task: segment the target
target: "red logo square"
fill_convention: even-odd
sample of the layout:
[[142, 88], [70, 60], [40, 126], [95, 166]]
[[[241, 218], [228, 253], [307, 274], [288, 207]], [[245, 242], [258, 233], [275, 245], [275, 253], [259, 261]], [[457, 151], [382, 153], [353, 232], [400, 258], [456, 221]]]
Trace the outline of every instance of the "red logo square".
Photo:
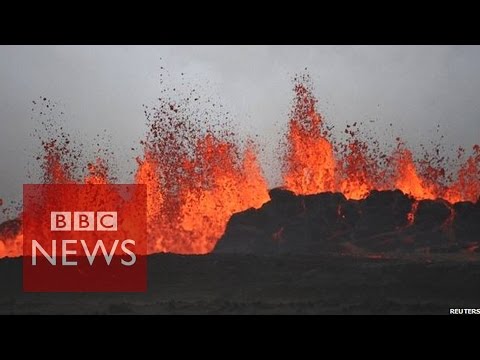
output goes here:
[[147, 285], [146, 189], [145, 185], [133, 184], [122, 185], [88, 184], [83, 185], [69, 184], [24, 185], [23, 201], [24, 205], [23, 222], [24, 235], [23, 250], [23, 287], [25, 292], [145, 292]]

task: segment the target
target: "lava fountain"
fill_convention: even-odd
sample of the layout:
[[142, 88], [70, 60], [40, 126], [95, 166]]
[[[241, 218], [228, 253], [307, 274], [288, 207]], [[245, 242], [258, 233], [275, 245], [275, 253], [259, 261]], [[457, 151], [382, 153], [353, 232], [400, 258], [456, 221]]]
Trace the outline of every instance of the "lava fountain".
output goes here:
[[[252, 208], [259, 208], [270, 200], [267, 183], [257, 160], [256, 145], [251, 141], [242, 145], [226, 123], [220, 126], [206, 125], [203, 119], [186, 110], [186, 106], [159, 98], [160, 102], [147, 117], [148, 130], [142, 144], [143, 154], [138, 157], [133, 182], [147, 185], [147, 221], [149, 241], [148, 253], [167, 252], [183, 254], [203, 254], [211, 252], [224, 232], [228, 221], [233, 214]], [[344, 132], [350, 137], [342, 143], [335, 142], [323, 118], [316, 109], [317, 101], [308, 82], [297, 81], [294, 88], [295, 98], [285, 138], [282, 172], [283, 187], [299, 195], [315, 194], [325, 192], [340, 192], [348, 199], [364, 199], [373, 190], [389, 190], [398, 189], [417, 200], [441, 198], [451, 203], [465, 201], [476, 202], [480, 195], [480, 146], [474, 145], [472, 154], [459, 168], [458, 175], [448, 184], [444, 183], [444, 169], [429, 167], [430, 177], [423, 174], [412, 153], [400, 139], [393, 153], [380, 155], [370, 149], [371, 144], [361, 140], [352, 126], [348, 125]], [[43, 182], [49, 184], [77, 183], [94, 184], [114, 183], [106, 160], [99, 157], [85, 166], [86, 175], [80, 176], [76, 170], [81, 162], [71, 147], [69, 138], [63, 135], [42, 141], [43, 154], [36, 159], [42, 162]], [[11, 220], [0, 225], [0, 258], [22, 255], [21, 220]], [[408, 217], [408, 223], [413, 223], [416, 210], [415, 205]]]
[[286, 137], [286, 145], [283, 164], [283, 187], [299, 195], [315, 194], [325, 192], [339, 192], [344, 194], [347, 199], [363, 199], [373, 190], [392, 190], [397, 189], [418, 200], [442, 198], [452, 203], [463, 201], [476, 202], [480, 195], [480, 145], [473, 146], [473, 153], [460, 168], [455, 181], [446, 185], [440, 180], [445, 173], [443, 169], [430, 168], [430, 176], [422, 176], [411, 152], [399, 138], [393, 154], [374, 157], [367, 144], [359, 139], [348, 124], [344, 132], [351, 136], [346, 142], [337, 146], [331, 139], [331, 134], [322, 117], [316, 110], [316, 100], [308, 81], [297, 81], [295, 85], [295, 99]]

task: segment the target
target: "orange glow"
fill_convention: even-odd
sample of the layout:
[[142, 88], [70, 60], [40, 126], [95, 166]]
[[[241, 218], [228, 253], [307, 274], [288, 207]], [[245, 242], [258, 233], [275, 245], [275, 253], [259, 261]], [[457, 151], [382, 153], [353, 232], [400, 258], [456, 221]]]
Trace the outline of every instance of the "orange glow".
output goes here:
[[446, 192], [444, 198], [451, 203], [462, 201], [467, 201], [476, 202], [480, 197], [480, 146], [476, 144], [473, 148], [474, 154], [470, 156], [460, 169], [458, 173], [458, 179]]
[[295, 86], [295, 101], [286, 136], [286, 150], [283, 169], [283, 186], [299, 195], [315, 194], [328, 191], [341, 192], [348, 199], [363, 199], [373, 190], [391, 190], [398, 189], [417, 200], [442, 198], [452, 203], [463, 201], [476, 202], [480, 195], [480, 145], [473, 146], [474, 154], [468, 158], [459, 171], [455, 182], [449, 186], [439, 182], [446, 172], [442, 169], [428, 168], [429, 176], [425, 176], [420, 173], [411, 151], [400, 141], [394, 153], [390, 156], [382, 155], [387, 160], [382, 168], [379, 164], [380, 159], [373, 156], [366, 143], [359, 140], [353, 130], [346, 129], [345, 132], [351, 137], [347, 143], [340, 147], [344, 150], [339, 154], [329, 137], [330, 133], [316, 107], [316, 100], [310, 88], [300, 81]]
[[419, 200], [430, 199], [434, 199], [438, 196], [432, 184], [428, 184], [426, 180], [421, 178], [417, 172], [412, 154], [408, 149], [399, 149], [397, 155], [397, 166], [395, 184], [394, 183], [395, 188], [400, 190], [404, 193], [413, 197]]
[[105, 163], [101, 159], [97, 159], [96, 163], [89, 163], [87, 166], [88, 174], [84, 179], [85, 184], [108, 184], [108, 169]]
[[7, 257], [17, 257], [22, 255], [23, 251], [23, 234], [21, 233], [12, 238], [7, 238], [3, 239], [0, 236], [0, 258]]
[[[230, 217], [235, 213], [251, 208], [259, 208], [269, 200], [268, 186], [258, 162], [254, 144], [250, 143], [242, 150], [234, 139], [197, 126], [199, 121], [190, 121], [178, 105], [170, 103], [162, 104], [149, 125], [149, 130], [143, 144], [143, 155], [138, 159], [133, 182], [147, 185], [147, 222], [149, 238], [148, 253], [167, 252], [186, 254], [202, 254], [210, 252], [224, 232]], [[463, 201], [476, 202], [480, 197], [480, 146], [475, 145], [471, 156], [467, 158], [449, 185], [439, 181], [445, 172], [441, 169], [432, 168], [433, 176], [427, 176], [410, 151], [401, 141], [393, 154], [381, 156], [384, 161], [380, 166], [380, 157], [372, 154], [366, 142], [360, 140], [352, 130], [344, 130], [351, 137], [338, 150], [323, 117], [317, 112], [316, 105], [317, 101], [309, 87], [300, 82], [295, 85], [295, 100], [285, 136], [285, 150], [282, 167], [283, 187], [299, 195], [317, 194], [324, 192], [341, 192], [348, 199], [363, 199], [373, 190], [399, 190], [415, 199], [406, 223], [413, 224], [419, 200], [442, 198], [452, 203]], [[59, 184], [66, 183], [104, 184], [112, 182], [106, 162], [101, 159], [87, 165], [87, 176], [81, 182], [71, 169], [74, 162], [65, 160], [67, 146], [53, 140], [43, 142], [44, 156], [37, 159], [42, 160], [43, 182]], [[0, 237], [0, 257], [21, 255], [22, 233], [8, 239]], [[338, 216], [346, 217], [339, 206]]]
[[418, 201], [414, 201], [412, 204], [412, 206], [410, 211], [407, 215], [407, 226], [409, 226], [413, 225], [418, 208], [419, 203]]
[[352, 139], [345, 147], [345, 158], [337, 159], [334, 152], [334, 147], [327, 137], [328, 131], [324, 130], [324, 125], [322, 117], [316, 110], [316, 101], [310, 89], [300, 82], [295, 87], [295, 104], [286, 137], [287, 145], [283, 177], [284, 187], [298, 194], [307, 195], [330, 191], [342, 192], [348, 199], [361, 199], [367, 196], [370, 190], [375, 188], [375, 176], [381, 175], [372, 171], [377, 165], [369, 158], [366, 144], [356, 139]]
[[[268, 188], [252, 146], [248, 146], [241, 157], [237, 157], [237, 147], [226, 141], [221, 141], [210, 133], [204, 137], [198, 139], [192, 156], [188, 156], [183, 148], [178, 148], [176, 152], [171, 154], [177, 160], [166, 163], [162, 155], [154, 150], [158, 147], [151, 143], [145, 149], [144, 160], [140, 160], [135, 182], [147, 184], [148, 209], [149, 252], [169, 252], [185, 254], [201, 254], [210, 252], [225, 230], [228, 221], [232, 214], [254, 207], [258, 208], [269, 199]], [[171, 184], [174, 186], [166, 187], [160, 184]], [[169, 168], [164, 169], [160, 163]]]
[[315, 111], [315, 100], [307, 88], [300, 83], [295, 87], [297, 97], [292, 119], [290, 120], [287, 136], [286, 170], [283, 175], [284, 186], [288, 189], [298, 194], [314, 194], [329, 191], [334, 191], [335, 187], [335, 175], [336, 163], [332, 144], [323, 136], [321, 127], [322, 123], [321, 116]]
[[344, 178], [340, 180], [338, 191], [343, 193], [347, 199], [354, 199], [356, 200], [365, 198], [373, 188], [375, 190], [375, 175], [381, 175], [372, 172], [374, 164], [368, 156], [366, 144], [363, 143], [357, 140], [353, 140], [348, 146], [348, 151], [343, 162], [341, 162]]
[[42, 143], [44, 152], [42, 168], [43, 168], [44, 183], [64, 184], [73, 182], [72, 177], [70, 173], [70, 169], [63, 161], [63, 149], [58, 145], [56, 140], [50, 140]]

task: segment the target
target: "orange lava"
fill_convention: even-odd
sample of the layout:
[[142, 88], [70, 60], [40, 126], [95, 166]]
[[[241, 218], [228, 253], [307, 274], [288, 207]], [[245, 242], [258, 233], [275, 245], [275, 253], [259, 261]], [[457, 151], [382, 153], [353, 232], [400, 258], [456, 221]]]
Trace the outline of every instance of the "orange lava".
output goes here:
[[286, 155], [286, 169], [283, 175], [284, 186], [288, 189], [298, 194], [313, 194], [335, 190], [335, 175], [336, 163], [332, 144], [322, 135], [322, 119], [315, 109], [315, 100], [307, 88], [300, 84], [298, 84], [295, 89], [297, 94], [297, 100], [289, 126], [287, 137], [287, 141], [288, 151]]
[[[250, 143], [242, 149], [232, 137], [220, 135], [208, 129], [204, 131], [196, 119], [189, 121], [178, 105], [165, 102], [155, 113], [154, 120], [150, 121], [142, 156], [137, 158], [138, 165], [133, 182], [147, 185], [147, 222], [149, 238], [148, 253], [167, 252], [186, 254], [202, 254], [210, 252], [224, 232], [228, 221], [233, 214], [251, 208], [259, 208], [269, 200], [268, 186], [258, 162], [254, 144]], [[351, 136], [340, 152], [332, 140], [327, 126], [316, 108], [316, 100], [308, 86], [298, 81], [295, 87], [295, 102], [286, 134], [286, 144], [282, 170], [283, 186], [297, 194], [305, 195], [326, 192], [341, 192], [349, 199], [363, 199], [373, 190], [389, 190], [398, 189], [416, 199], [407, 220], [408, 224], [413, 224], [419, 200], [442, 198], [452, 203], [463, 201], [476, 202], [480, 195], [480, 146], [474, 146], [473, 153], [461, 166], [456, 177], [448, 184], [424, 176], [409, 149], [401, 141], [395, 151], [383, 162], [371, 152], [366, 142], [361, 141], [351, 129], [344, 131]], [[103, 184], [112, 183], [106, 162], [100, 158], [88, 164], [86, 176], [79, 176], [73, 169], [78, 162], [76, 158], [65, 159], [69, 143], [55, 139], [43, 142], [44, 156], [37, 158], [43, 161], [43, 183], [61, 184], [68, 183]], [[21, 255], [22, 233], [12, 238], [0, 238], [0, 257]], [[339, 208], [339, 216], [344, 216]]]
[[357, 139], [354, 131], [348, 129], [344, 131], [351, 136], [350, 141], [342, 146], [343, 151], [336, 153], [334, 144], [329, 138], [330, 133], [316, 107], [316, 101], [310, 88], [302, 82], [295, 84], [295, 103], [286, 136], [286, 151], [284, 159], [283, 184], [285, 188], [299, 195], [315, 194], [328, 191], [341, 192], [349, 199], [363, 199], [373, 190], [391, 190], [398, 189], [417, 200], [442, 198], [452, 203], [463, 201], [476, 202], [480, 197], [480, 145], [473, 146], [474, 154], [469, 157], [459, 170], [455, 181], [448, 186], [439, 181], [445, 173], [443, 169], [429, 168], [431, 175], [427, 177], [421, 174], [411, 152], [403, 143], [399, 142], [397, 149], [388, 158], [383, 167], [370, 151], [367, 144]]
[[458, 179], [446, 191], [443, 198], [451, 203], [462, 201], [468, 201], [475, 202], [480, 196], [480, 146], [476, 144], [473, 148], [473, 154], [466, 161], [458, 172]]
[[[165, 188], [160, 185], [173, 180], [164, 178], [165, 174], [160, 165], [153, 160], [156, 157], [147, 151], [136, 174], [136, 182], [147, 184], [147, 212], [150, 241], [149, 240], [149, 252], [170, 252], [184, 254], [201, 254], [210, 252], [225, 230], [228, 221], [232, 214], [252, 207], [257, 208], [269, 200], [267, 184], [258, 165], [253, 149], [247, 148], [239, 161], [236, 160], [233, 144], [221, 142], [210, 135], [197, 143], [195, 158], [179, 158], [175, 191]], [[203, 169], [204, 172], [197, 173], [197, 169]], [[207, 163], [209, 167], [202, 167]]]
[[438, 195], [433, 185], [428, 184], [426, 180], [421, 178], [417, 171], [412, 154], [408, 149], [403, 148], [398, 150], [397, 155], [397, 165], [396, 176], [394, 184], [394, 188], [401, 190], [402, 192], [411, 196], [418, 200], [431, 199], [435, 199]]
[[366, 144], [358, 140], [354, 139], [347, 146], [347, 151], [343, 162], [340, 162], [340, 166], [342, 171], [343, 177], [339, 179], [339, 184], [336, 188], [336, 191], [342, 192], [346, 198], [356, 200], [365, 198], [372, 189], [379, 189], [379, 179], [377, 179], [381, 174], [375, 171], [376, 163], [368, 156], [368, 148]]
[[418, 200], [415, 200], [412, 204], [411, 210], [410, 211], [407, 215], [407, 226], [409, 226], [413, 225], [418, 208], [419, 203]]
[[105, 163], [101, 159], [97, 159], [95, 163], [91, 163], [87, 164], [88, 174], [84, 179], [85, 184], [109, 184], [108, 177], [108, 168]]

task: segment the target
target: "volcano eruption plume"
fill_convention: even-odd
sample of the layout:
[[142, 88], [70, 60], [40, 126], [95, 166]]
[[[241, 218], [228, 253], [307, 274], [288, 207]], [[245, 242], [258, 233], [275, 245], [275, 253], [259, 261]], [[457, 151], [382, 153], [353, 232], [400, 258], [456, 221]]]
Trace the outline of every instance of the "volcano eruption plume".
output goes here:
[[[147, 134], [141, 142], [143, 153], [136, 158], [137, 167], [131, 182], [147, 185], [147, 215], [150, 253], [167, 252], [186, 254], [202, 254], [211, 252], [224, 233], [232, 215], [252, 208], [259, 209], [271, 200], [267, 183], [257, 158], [257, 145], [251, 141], [242, 142], [231, 130], [228, 123], [210, 126], [200, 125], [203, 119], [193, 116], [188, 110], [189, 99], [179, 103], [166, 99], [159, 99], [159, 104], [147, 113]], [[473, 146], [470, 154], [458, 157], [458, 172], [451, 176], [440, 161], [429, 155], [423, 162], [415, 161], [413, 153], [399, 138], [390, 154], [380, 152], [374, 144], [361, 139], [357, 123], [347, 126], [345, 132], [348, 137], [344, 142], [335, 141], [324, 119], [320, 113], [308, 77], [298, 77], [294, 85], [295, 97], [285, 136], [281, 163], [283, 188], [298, 196], [337, 192], [343, 200], [336, 201], [335, 216], [343, 220], [354, 201], [363, 201], [379, 191], [400, 190], [409, 200], [400, 212], [402, 218], [396, 226], [407, 227], [416, 222], [417, 212], [424, 212], [426, 204], [419, 205], [419, 201], [440, 199], [448, 211], [445, 221], [456, 214], [452, 204], [463, 202], [476, 203], [480, 196], [480, 145]], [[80, 177], [75, 169], [79, 166], [78, 157], [69, 136], [62, 133], [42, 140], [42, 153], [38, 158], [43, 172], [42, 181], [49, 184], [70, 183], [100, 184], [114, 182], [107, 160], [99, 156], [87, 164], [86, 175]], [[0, 257], [22, 255], [22, 233], [20, 220], [14, 219], [0, 225]], [[277, 238], [281, 238], [283, 230], [281, 226], [274, 230]]]

